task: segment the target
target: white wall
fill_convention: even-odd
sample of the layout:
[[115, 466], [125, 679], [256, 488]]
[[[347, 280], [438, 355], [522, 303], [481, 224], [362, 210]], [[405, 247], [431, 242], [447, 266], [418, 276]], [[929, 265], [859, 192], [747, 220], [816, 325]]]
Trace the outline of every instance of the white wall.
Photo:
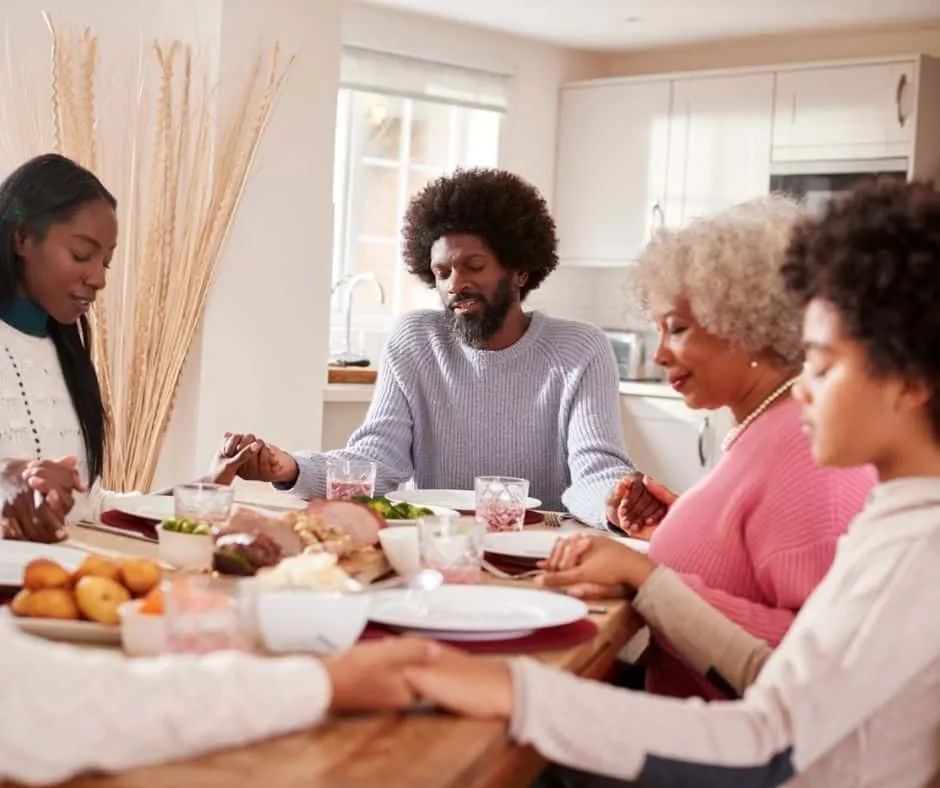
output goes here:
[[[223, 258], [208, 310], [185, 375], [157, 475], [157, 485], [186, 479], [205, 467], [224, 429], [251, 430], [286, 445], [318, 446], [326, 365], [331, 242], [331, 190], [334, 117], [338, 74], [342, 0], [276, 0], [264, 4], [248, 0], [46, 0], [2, 0], [0, 22], [12, 42], [12, 61], [26, 77], [28, 93], [48, 118], [50, 43], [39, 9], [48, 9], [57, 23], [91, 28], [100, 38], [102, 64], [113, 70], [101, 74], [100, 86], [123, 85], [123, 71], [133, 73], [140, 40], [179, 38], [198, 45], [220, 66], [220, 108], [224, 111], [237, 98], [242, 84], [239, 78], [262, 42], [280, 41], [284, 55], [297, 55], [260, 150]], [[121, 125], [124, 118], [108, 104], [107, 88], [101, 88], [99, 122], [122, 140], [128, 138]], [[0, 175], [39, 150], [18, 143], [16, 151], [0, 151]]]
[[277, 0], [262, 5], [254, 0], [224, 0], [221, 19], [220, 73], [223, 102], [237, 101], [246, 64], [260, 44], [279, 40], [284, 56], [296, 55], [259, 151], [208, 307], [201, 342], [187, 376], [161, 462], [158, 483], [168, 483], [192, 475], [206, 466], [225, 430], [250, 431], [286, 447], [315, 448], [319, 445], [322, 413], [322, 389], [326, 379], [332, 226], [332, 153], [339, 66], [341, 0]]

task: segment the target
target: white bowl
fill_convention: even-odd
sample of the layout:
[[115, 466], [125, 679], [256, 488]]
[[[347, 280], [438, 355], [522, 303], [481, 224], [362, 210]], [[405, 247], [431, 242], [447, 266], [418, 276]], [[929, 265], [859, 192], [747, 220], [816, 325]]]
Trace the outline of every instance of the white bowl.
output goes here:
[[276, 653], [308, 652], [323, 655], [336, 654], [347, 650], [359, 640], [368, 620], [371, 599], [365, 594], [347, 594], [300, 589], [258, 590], [256, 608], [258, 631], [262, 642], [269, 651]]
[[213, 564], [214, 544], [211, 534], [192, 534], [168, 531], [158, 526], [158, 550], [160, 559], [166, 563], [178, 569], [201, 572], [206, 571], [211, 571]]
[[392, 568], [402, 577], [409, 577], [420, 570], [420, 552], [417, 526], [399, 526], [394, 528], [384, 528], [379, 531], [379, 538], [381, 546]]
[[121, 622], [121, 638], [124, 651], [130, 656], [153, 656], [161, 654], [164, 650], [165, 638], [164, 616], [151, 614], [141, 613], [139, 609], [143, 600], [132, 600], [119, 606], [118, 611]]

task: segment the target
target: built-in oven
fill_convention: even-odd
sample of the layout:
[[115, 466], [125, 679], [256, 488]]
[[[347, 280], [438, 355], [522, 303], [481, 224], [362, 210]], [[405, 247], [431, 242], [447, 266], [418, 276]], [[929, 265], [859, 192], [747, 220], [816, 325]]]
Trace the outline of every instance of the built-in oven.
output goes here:
[[907, 181], [909, 162], [907, 158], [891, 158], [888, 159], [782, 162], [771, 165], [770, 190], [790, 195], [800, 200], [809, 212], [818, 215], [832, 197], [849, 190], [861, 182], [878, 177], [887, 177]]

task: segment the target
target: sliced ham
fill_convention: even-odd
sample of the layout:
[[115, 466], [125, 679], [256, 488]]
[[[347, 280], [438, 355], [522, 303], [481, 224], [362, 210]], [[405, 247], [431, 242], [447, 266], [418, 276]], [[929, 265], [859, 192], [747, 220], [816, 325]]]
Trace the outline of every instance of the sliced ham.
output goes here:
[[302, 552], [306, 544], [300, 535], [294, 530], [292, 522], [281, 517], [266, 514], [256, 509], [245, 507], [236, 507], [233, 512], [227, 524], [219, 530], [218, 534], [235, 534], [239, 533], [250, 534], [263, 533], [278, 545], [284, 556], [292, 556]]
[[338, 528], [347, 533], [358, 547], [375, 546], [378, 542], [378, 533], [386, 524], [384, 519], [366, 505], [351, 501], [314, 499], [309, 503], [306, 512], [320, 516], [329, 528]]

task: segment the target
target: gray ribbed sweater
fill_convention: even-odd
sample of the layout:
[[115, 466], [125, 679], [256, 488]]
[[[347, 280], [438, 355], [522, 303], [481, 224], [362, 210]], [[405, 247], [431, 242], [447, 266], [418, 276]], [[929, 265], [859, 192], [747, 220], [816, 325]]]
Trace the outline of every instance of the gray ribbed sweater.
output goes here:
[[472, 489], [475, 475], [510, 475], [530, 479], [530, 494], [542, 500], [544, 509], [565, 509], [589, 524], [603, 524], [605, 499], [618, 478], [633, 470], [623, 449], [616, 364], [606, 336], [593, 325], [551, 318], [535, 311], [526, 334], [511, 347], [497, 351], [478, 350], [464, 345], [451, 333], [443, 311], [425, 310], [404, 315], [391, 335], [366, 422], [351, 436], [347, 448], [339, 452], [295, 454], [301, 472], [292, 491], [305, 498], [325, 495], [325, 460], [336, 455], [374, 460], [378, 465], [376, 494], [384, 494], [412, 478], [418, 488]]

